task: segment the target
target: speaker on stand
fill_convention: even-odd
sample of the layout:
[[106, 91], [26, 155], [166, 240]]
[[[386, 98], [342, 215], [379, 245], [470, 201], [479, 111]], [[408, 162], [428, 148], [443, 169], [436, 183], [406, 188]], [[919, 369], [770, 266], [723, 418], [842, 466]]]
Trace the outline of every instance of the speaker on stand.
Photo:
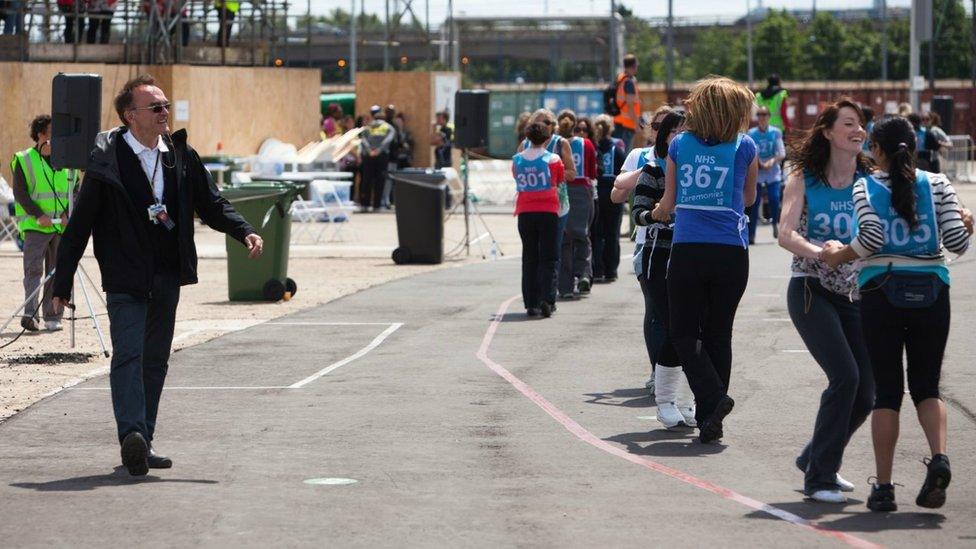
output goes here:
[[[486, 238], [490, 239], [490, 252], [492, 256], [503, 255], [494, 236], [471, 197], [469, 182], [469, 149], [486, 147], [488, 142], [488, 118], [490, 91], [480, 90], [460, 90], [455, 93], [455, 133], [454, 144], [462, 149], [463, 167], [463, 198], [462, 202], [465, 224], [465, 238], [455, 251], [459, 252], [462, 247], [466, 255], [470, 255], [470, 245]], [[470, 217], [472, 209], [486, 231], [472, 238]]]
[[54, 77], [52, 85], [52, 117], [51, 164], [54, 169], [71, 168], [85, 170], [96, 138], [100, 130], [101, 108], [101, 76], [97, 74], [73, 74], [59, 73]]

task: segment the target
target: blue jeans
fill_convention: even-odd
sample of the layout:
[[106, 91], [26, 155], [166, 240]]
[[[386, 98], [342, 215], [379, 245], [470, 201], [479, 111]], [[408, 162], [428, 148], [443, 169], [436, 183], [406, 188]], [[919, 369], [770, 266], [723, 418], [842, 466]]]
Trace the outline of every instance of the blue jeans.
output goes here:
[[160, 397], [166, 375], [175, 325], [176, 311], [180, 294], [179, 276], [173, 272], [154, 275], [151, 296], [148, 300], [123, 293], [107, 293], [107, 304], [113, 353], [111, 362], [110, 381], [113, 406], [120, 442], [131, 432], [141, 432], [148, 442], [153, 438]]
[[21, 4], [21, 0], [11, 0], [6, 3], [5, 11], [3, 14], [4, 29], [2, 34], [6, 35], [21, 34], [23, 26], [23, 17], [20, 12]]
[[780, 213], [781, 192], [782, 182], [778, 182], [761, 183], [757, 183], [757, 190], [756, 201], [748, 210], [747, 214], [749, 218], [749, 236], [750, 242], [754, 242], [760, 213], [762, 204], [762, 195], [764, 188], [768, 199], [770, 215], [774, 224], [778, 224]]

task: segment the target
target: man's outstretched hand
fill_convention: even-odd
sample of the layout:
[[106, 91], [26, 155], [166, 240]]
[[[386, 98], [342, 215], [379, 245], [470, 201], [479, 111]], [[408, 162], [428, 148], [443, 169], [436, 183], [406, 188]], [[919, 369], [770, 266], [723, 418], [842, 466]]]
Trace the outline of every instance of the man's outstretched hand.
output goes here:
[[246, 236], [244, 241], [249, 251], [249, 259], [255, 259], [263, 253], [263, 240], [258, 234], [253, 233]]

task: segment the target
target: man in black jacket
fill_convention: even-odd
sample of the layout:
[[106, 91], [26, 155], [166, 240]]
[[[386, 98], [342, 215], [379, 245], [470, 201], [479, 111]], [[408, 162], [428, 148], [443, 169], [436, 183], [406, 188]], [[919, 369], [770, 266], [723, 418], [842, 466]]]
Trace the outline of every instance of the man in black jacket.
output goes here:
[[169, 136], [168, 118], [170, 104], [151, 76], [143, 75], [128, 81], [115, 98], [115, 108], [124, 125], [98, 135], [81, 189], [58, 250], [53, 294], [55, 302], [68, 303], [74, 275], [91, 235], [107, 298], [113, 353], [110, 376], [112, 398], [123, 462], [131, 475], [146, 475], [149, 468], [170, 468], [173, 461], [153, 451], [152, 444], [159, 401], [167, 370], [181, 285], [197, 283], [197, 257], [193, 237], [195, 211], [208, 226], [232, 236], [248, 247], [252, 259], [263, 253], [263, 240], [218, 192], [196, 152], [186, 142], [185, 129]]

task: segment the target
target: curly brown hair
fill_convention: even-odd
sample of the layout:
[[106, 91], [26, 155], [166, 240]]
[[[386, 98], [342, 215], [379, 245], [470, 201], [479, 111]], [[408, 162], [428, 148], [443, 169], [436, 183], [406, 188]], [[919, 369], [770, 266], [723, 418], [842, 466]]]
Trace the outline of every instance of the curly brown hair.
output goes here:
[[[812, 174], [820, 181], [826, 181], [826, 172], [830, 157], [830, 143], [823, 133], [832, 127], [838, 119], [840, 112], [843, 108], [849, 108], [855, 111], [862, 125], [866, 122], [860, 106], [851, 99], [843, 96], [821, 111], [812, 127], [804, 133], [799, 134], [790, 144], [787, 158], [792, 165], [792, 169]], [[857, 157], [857, 170], [863, 172], [870, 172], [872, 168], [872, 163], [866, 155], [859, 153]]]

